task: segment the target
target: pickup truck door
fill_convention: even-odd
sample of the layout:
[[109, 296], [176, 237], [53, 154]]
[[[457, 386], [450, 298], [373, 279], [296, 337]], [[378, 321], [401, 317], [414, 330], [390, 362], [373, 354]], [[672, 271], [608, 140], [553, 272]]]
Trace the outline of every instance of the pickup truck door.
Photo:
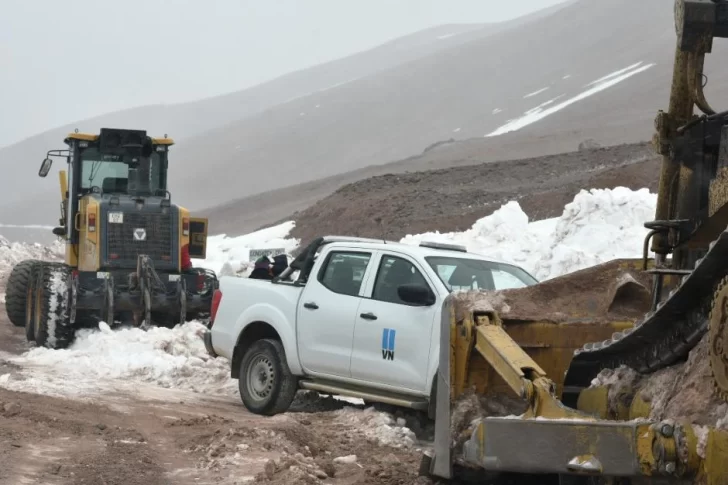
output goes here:
[[371, 267], [372, 251], [336, 248], [318, 256], [324, 261], [320, 266], [314, 268], [299, 299], [297, 314], [297, 337], [301, 364], [307, 373], [350, 378], [350, 359], [358, 306], [362, 300], [361, 296]]
[[354, 343], [351, 362], [351, 377], [374, 385], [384, 385], [428, 395], [426, 385], [434, 319], [438, 316], [439, 302], [427, 307], [410, 305], [401, 301], [397, 294], [397, 287], [402, 284], [415, 283], [426, 285], [437, 295], [432, 282], [427, 279], [426, 274], [415, 260], [402, 253], [383, 251], [376, 257], [377, 271], [369, 279], [366, 295], [359, 306], [354, 333]]

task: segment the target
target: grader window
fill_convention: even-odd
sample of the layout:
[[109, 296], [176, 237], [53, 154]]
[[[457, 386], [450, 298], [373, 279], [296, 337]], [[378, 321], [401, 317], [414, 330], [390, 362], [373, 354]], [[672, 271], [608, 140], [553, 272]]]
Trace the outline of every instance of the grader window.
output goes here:
[[[130, 156], [100, 154], [96, 149], [86, 149], [81, 158], [81, 191], [89, 191], [94, 187], [98, 187], [103, 193], [128, 193], [128, 187], [130, 172], [129, 164], [131, 160]], [[152, 192], [164, 190], [163, 162], [158, 152], [151, 155], [151, 165], [149, 185]]]

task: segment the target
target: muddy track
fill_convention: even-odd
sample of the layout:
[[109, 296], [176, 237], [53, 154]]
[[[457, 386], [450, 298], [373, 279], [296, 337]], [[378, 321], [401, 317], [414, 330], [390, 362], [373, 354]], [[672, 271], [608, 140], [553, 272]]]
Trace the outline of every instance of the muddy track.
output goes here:
[[[364, 484], [387, 485], [416, 483], [421, 453], [417, 448], [428, 443], [381, 443], [372, 431], [375, 427], [362, 428], [362, 423], [382, 418], [375, 410], [351, 410], [350, 404], [305, 393], [298, 396], [290, 412], [269, 418], [248, 414], [238, 399], [211, 396], [135, 383], [106, 386], [112, 390], [74, 399], [8, 390], [3, 384], [3, 379], [34, 379], [41, 390], [45, 369], [23, 369], [7, 360], [30, 349], [24, 338], [23, 329], [13, 327], [6, 321], [4, 304], [0, 303], [0, 484], [42, 483], [47, 484], [232, 484], [236, 483], [305, 484], [313, 483], [351, 485]], [[421, 424], [411, 416], [401, 415], [416, 431]], [[426, 439], [431, 431], [422, 429], [419, 435]]]

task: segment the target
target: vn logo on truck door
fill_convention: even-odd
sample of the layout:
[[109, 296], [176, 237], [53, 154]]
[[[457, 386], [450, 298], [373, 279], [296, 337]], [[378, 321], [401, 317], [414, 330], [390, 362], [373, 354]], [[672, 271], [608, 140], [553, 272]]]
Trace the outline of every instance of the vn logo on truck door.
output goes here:
[[382, 335], [382, 358], [385, 360], [394, 360], [396, 330], [384, 328]]

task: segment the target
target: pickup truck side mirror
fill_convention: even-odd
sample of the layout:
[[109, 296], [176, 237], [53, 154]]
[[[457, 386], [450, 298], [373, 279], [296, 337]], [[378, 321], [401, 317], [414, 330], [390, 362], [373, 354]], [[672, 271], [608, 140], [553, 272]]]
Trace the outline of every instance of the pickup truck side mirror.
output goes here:
[[400, 299], [406, 303], [418, 306], [428, 306], [433, 305], [436, 301], [435, 296], [428, 287], [416, 284], [406, 284], [398, 287], [398, 295]]

